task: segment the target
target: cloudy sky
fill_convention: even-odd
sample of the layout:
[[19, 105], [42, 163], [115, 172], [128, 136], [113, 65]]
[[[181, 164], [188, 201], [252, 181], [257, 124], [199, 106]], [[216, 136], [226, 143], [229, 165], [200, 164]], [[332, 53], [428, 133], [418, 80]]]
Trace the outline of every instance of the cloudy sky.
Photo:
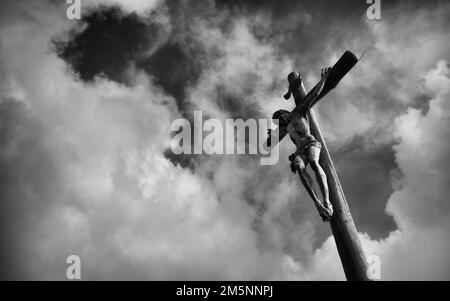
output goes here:
[[192, 120], [195, 109], [210, 118], [268, 118], [279, 108], [291, 109], [294, 104], [281, 98], [286, 91], [286, 75], [293, 70], [301, 72], [309, 89], [320, 79], [320, 68], [333, 64], [346, 49], [364, 57], [335, 90], [317, 105], [316, 112], [342, 183], [366, 254], [380, 256], [383, 280], [415, 280], [450, 279], [450, 101], [450, 3], [446, 1], [382, 1], [381, 21], [366, 18], [367, 1], [249, 1], [82, 0], [82, 20], [67, 20], [65, 1], [1, 0], [0, 5], [0, 182], [1, 279], [65, 280], [68, 255], [75, 254], [81, 257], [83, 280], [345, 280], [329, 225], [322, 222], [298, 179], [290, 171], [287, 156], [295, 149], [289, 140], [281, 142], [279, 163], [274, 166], [260, 166], [258, 156], [176, 156], [170, 152], [171, 122], [180, 117]]

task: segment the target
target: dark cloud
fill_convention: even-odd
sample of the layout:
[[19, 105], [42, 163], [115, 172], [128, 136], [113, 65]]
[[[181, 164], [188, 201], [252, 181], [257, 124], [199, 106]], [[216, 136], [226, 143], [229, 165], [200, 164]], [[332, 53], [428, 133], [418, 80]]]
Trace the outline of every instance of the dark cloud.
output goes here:
[[152, 24], [148, 24], [134, 13], [124, 13], [120, 8], [102, 7], [84, 16], [79, 28], [73, 29], [68, 38], [55, 40], [56, 51], [59, 56], [67, 62], [80, 77], [84, 81], [91, 81], [97, 76], [103, 76], [109, 79], [124, 83], [128, 83], [127, 70], [159, 37], [158, 25]]
[[250, 71], [247, 75], [242, 78], [245, 83], [245, 91], [240, 95], [235, 95], [233, 91], [229, 91], [226, 87], [222, 86], [216, 87], [216, 96], [215, 100], [217, 103], [219, 108], [224, 111], [228, 113], [229, 117], [233, 119], [240, 119], [247, 120], [253, 118], [262, 118], [262, 114], [261, 109], [258, 104], [253, 103], [249, 101], [246, 95], [252, 95], [256, 87], [254, 83], [256, 75]]
[[352, 214], [359, 231], [369, 233], [373, 239], [378, 239], [386, 237], [389, 233], [397, 228], [395, 223], [392, 217], [386, 214], [386, 204], [390, 196], [394, 190], [391, 183], [391, 172], [395, 165], [395, 152], [392, 150], [393, 144], [379, 145], [374, 148], [366, 148], [367, 143], [365, 142], [363, 137], [356, 136], [352, 142], [336, 152], [334, 157], [336, 168], [340, 176], [341, 183], [344, 189], [348, 203], [352, 211]]
[[186, 96], [185, 89], [189, 86], [195, 83], [199, 76], [200, 72], [200, 66], [195, 64], [195, 58], [188, 56], [182, 46], [176, 43], [169, 43], [161, 47], [152, 55], [147, 59], [137, 64], [137, 67], [144, 69], [149, 74], [155, 76], [155, 81], [164, 88], [164, 90], [175, 98], [180, 112], [185, 112], [188, 108], [185, 97]]

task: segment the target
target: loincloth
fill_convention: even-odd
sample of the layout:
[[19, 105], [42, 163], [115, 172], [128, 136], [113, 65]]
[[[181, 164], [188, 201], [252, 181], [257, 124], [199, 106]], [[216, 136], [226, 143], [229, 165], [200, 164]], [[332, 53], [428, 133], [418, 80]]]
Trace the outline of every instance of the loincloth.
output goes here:
[[314, 139], [307, 142], [300, 148], [298, 148], [294, 154], [294, 156], [300, 156], [301, 159], [307, 162], [307, 156], [308, 150], [312, 147], [318, 148], [319, 152], [317, 153], [320, 154], [320, 149], [321, 151], [322, 146], [320, 142]]

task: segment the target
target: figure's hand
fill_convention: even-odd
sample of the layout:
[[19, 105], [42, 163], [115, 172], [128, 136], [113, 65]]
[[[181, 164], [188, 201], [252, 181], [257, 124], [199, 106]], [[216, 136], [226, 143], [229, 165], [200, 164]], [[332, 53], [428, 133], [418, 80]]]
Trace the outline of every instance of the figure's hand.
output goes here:
[[321, 70], [321, 77], [324, 81], [328, 76], [330, 72], [331, 68], [331, 67], [328, 67]]

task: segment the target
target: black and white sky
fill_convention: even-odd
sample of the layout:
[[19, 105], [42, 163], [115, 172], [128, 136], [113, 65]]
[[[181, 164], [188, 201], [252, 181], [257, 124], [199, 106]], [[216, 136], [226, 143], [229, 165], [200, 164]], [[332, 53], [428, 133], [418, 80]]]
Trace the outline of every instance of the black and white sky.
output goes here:
[[322, 222], [296, 175], [291, 174], [287, 157], [295, 148], [288, 139], [280, 144], [280, 162], [274, 166], [261, 166], [256, 156], [176, 156], [169, 151], [171, 122], [180, 117], [191, 120], [195, 109], [210, 118], [269, 118], [276, 109], [292, 109], [294, 104], [281, 98], [286, 91], [286, 75], [292, 71], [301, 71], [308, 89], [320, 78], [320, 69], [333, 64], [346, 49], [364, 58], [315, 109], [367, 255], [379, 255], [384, 280], [450, 280], [450, 103], [450, 3], [446, 1], [381, 1], [381, 20], [368, 20], [366, 0], [328, 1], [252, 1], [201, 0], [195, 1], [133, 0], [81, 0], [82, 20], [66, 19], [67, 1], [1, 0], [0, 5], [0, 183], [1, 279], [63, 280], [66, 276], [66, 258], [73, 253], [81, 257], [83, 280], [345, 280], [329, 225]]

